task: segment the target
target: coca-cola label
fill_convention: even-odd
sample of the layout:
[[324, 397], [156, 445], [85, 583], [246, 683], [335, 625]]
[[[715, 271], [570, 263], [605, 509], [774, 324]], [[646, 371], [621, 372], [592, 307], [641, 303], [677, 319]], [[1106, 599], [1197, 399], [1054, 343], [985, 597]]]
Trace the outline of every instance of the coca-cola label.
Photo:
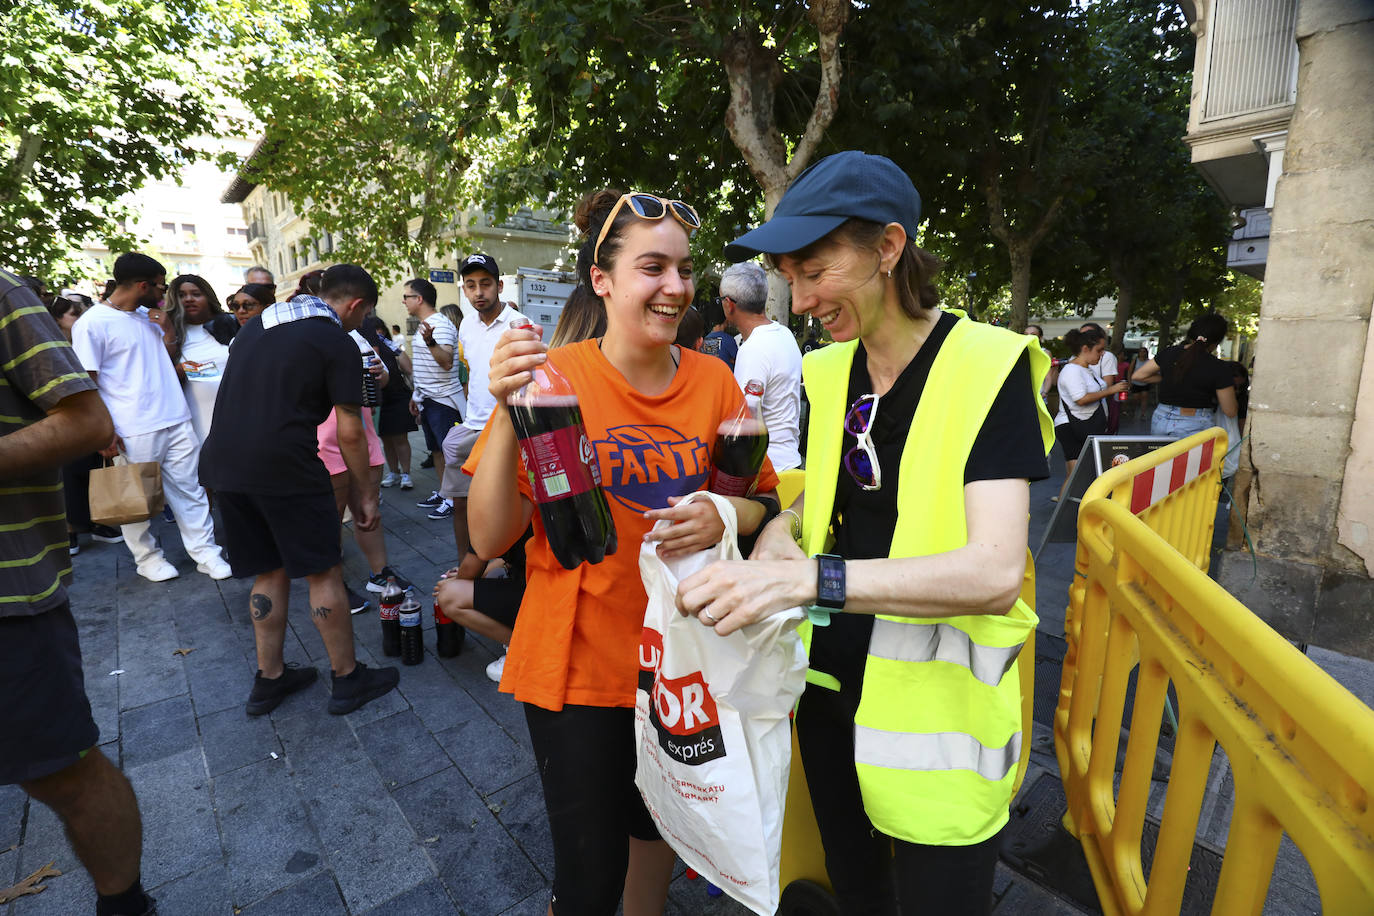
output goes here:
[[527, 471], [531, 480], [535, 502], [542, 503], [568, 498], [588, 491], [600, 485], [600, 476], [591, 445], [579, 426], [566, 426], [522, 440], [520, 444]]
[[743, 497], [747, 496], [753, 487], [756, 477], [740, 477], [732, 475], [718, 469], [713, 468], [708, 488], [711, 492], [726, 496]]
[[385, 620], [397, 620], [399, 617], [399, 603], [395, 603], [389, 604], [385, 602], [380, 602], [380, 619]]
[[659, 669], [662, 658], [662, 635], [646, 626], [641, 633], [639, 687], [649, 694], [649, 720], [658, 737], [658, 743], [669, 756], [681, 763], [692, 766], [725, 756], [726, 751], [719, 723], [717, 707], [701, 672], [695, 672], [679, 678], [664, 678]]

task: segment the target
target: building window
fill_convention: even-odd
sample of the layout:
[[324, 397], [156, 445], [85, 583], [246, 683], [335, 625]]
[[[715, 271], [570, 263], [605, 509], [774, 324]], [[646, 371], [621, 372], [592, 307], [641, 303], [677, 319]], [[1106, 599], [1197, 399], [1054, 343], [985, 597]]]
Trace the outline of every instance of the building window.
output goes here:
[[286, 273], [285, 266], [284, 257], [282, 253], [278, 251], [277, 255], [278, 273], [282, 274]]
[[166, 233], [175, 234], [176, 230], [176, 226], [175, 222], [167, 222], [165, 221], [161, 223], [161, 230]]
[[195, 224], [185, 223], [181, 223], [181, 230], [183, 234], [192, 235], [196, 234], [196, 228]]

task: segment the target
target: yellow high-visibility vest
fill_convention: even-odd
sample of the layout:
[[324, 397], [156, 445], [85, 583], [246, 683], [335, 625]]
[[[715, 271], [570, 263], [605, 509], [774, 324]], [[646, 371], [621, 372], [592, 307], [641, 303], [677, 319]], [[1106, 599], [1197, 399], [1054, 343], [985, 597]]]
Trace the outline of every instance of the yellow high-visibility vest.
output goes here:
[[[876, 615], [870, 641], [855, 728], [855, 759], [865, 809], [873, 824], [886, 835], [928, 845], [972, 845], [993, 836], [1006, 822], [1022, 739], [1017, 654], [1038, 623], [1035, 613], [1019, 599], [1007, 614], [922, 618]], [[1037, 394], [1051, 362], [1033, 338], [961, 318], [940, 347], [915, 413], [901, 459], [897, 522], [889, 557], [912, 557], [949, 552], [967, 544], [963, 477], [968, 455], [999, 390], [1024, 350], [1030, 353], [1032, 395], [1038, 409], [1043, 446], [1047, 453], [1053, 442], [1053, 424]], [[805, 356], [802, 376], [811, 405], [802, 542], [809, 556], [825, 551], [841, 454], [849, 377], [857, 342], [833, 344]], [[814, 683], [838, 682], [817, 673]]]

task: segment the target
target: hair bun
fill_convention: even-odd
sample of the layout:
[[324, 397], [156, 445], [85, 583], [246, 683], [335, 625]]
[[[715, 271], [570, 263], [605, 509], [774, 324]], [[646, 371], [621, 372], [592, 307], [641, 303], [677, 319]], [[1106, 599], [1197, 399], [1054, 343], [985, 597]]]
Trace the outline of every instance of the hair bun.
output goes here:
[[589, 233], [593, 225], [599, 227], [621, 196], [621, 191], [609, 188], [585, 194], [579, 202], [574, 212], [574, 223], [582, 234]]

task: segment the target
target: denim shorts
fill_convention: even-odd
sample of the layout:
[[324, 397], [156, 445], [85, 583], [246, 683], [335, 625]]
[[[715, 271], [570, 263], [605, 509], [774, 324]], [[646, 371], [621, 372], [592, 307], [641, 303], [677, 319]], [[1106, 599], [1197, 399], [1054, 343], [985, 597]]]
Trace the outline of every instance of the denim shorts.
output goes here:
[[1213, 408], [1198, 408], [1192, 416], [1184, 416], [1181, 412], [1182, 408], [1171, 405], [1159, 404], [1154, 411], [1151, 422], [1151, 436], [1165, 436], [1177, 439], [1186, 437], [1205, 430], [1217, 425]]

